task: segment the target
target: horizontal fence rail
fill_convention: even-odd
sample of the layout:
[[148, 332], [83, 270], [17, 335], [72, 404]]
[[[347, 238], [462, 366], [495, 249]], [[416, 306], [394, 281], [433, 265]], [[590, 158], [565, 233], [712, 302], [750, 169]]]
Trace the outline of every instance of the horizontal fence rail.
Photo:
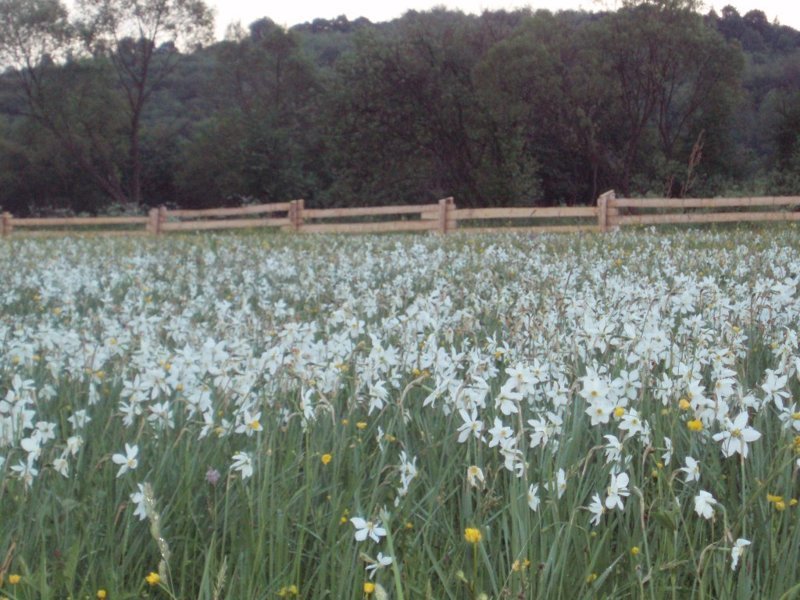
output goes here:
[[683, 199], [669, 198], [616, 198], [613, 191], [605, 193], [598, 201], [598, 209], [606, 212], [604, 219], [605, 228], [633, 225], [692, 224], [751, 222], [791, 222], [800, 220], [800, 197], [793, 196], [785, 197], [700, 198], [687, 198]]
[[17, 231], [26, 237], [42, 237], [84, 232], [105, 236], [129, 236], [156, 235], [179, 232], [263, 228], [276, 228], [286, 232], [302, 234], [329, 233], [346, 234], [396, 232], [428, 232], [446, 234], [453, 232], [478, 233], [510, 232], [537, 233], [601, 232], [626, 226], [672, 224], [800, 221], [800, 196], [779, 197], [708, 198], [686, 199], [662, 198], [617, 198], [612, 190], [599, 196], [596, 206], [562, 207], [526, 207], [458, 208], [453, 198], [446, 198], [431, 204], [338, 208], [306, 208], [303, 199], [233, 208], [183, 209], [171, 210], [164, 207], [150, 209], [148, 216], [36, 218], [18, 218], [5, 211], [1, 215], [0, 232], [5, 238]]

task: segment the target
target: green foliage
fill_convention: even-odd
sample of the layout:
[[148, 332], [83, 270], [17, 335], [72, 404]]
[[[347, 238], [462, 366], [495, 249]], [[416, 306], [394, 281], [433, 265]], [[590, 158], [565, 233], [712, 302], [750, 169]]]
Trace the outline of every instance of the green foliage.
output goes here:
[[[302, 197], [316, 206], [417, 203], [454, 195], [461, 206], [593, 203], [600, 192], [614, 187], [622, 194], [712, 195], [759, 189], [765, 193], [794, 193], [800, 32], [769, 22], [758, 9], [742, 16], [731, 7], [701, 17], [693, 1], [626, 2], [614, 13], [498, 11], [475, 16], [441, 9], [409, 13], [389, 23], [320, 19], [284, 30], [267, 18], [229, 33], [228, 40], [205, 47], [209, 18], [200, 3], [183, 0], [146, 3], [147, 11], [137, 16], [122, 3], [87, 2], [75, 21], [57, 1], [2, 0], [0, 11], [8, 16], [0, 27], [0, 57], [11, 69], [0, 77], [0, 109], [11, 126], [3, 128], [2, 178], [22, 182], [0, 192], [2, 204], [17, 211], [62, 207], [74, 210], [101, 210], [105, 202], [213, 206], [248, 198], [279, 200]], [[22, 120], [42, 143], [35, 150], [14, 137]], [[67, 159], [47, 158], [60, 147]], [[70, 172], [49, 167], [58, 161]], [[12, 173], [12, 165], [28, 165]]]

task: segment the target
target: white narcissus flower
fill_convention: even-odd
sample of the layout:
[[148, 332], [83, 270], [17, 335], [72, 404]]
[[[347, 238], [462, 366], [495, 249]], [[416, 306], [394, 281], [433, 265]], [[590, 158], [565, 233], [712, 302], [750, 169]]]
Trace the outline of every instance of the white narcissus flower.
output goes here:
[[615, 508], [624, 509], [622, 498], [631, 495], [627, 488], [630, 479], [626, 473], [621, 473], [617, 475], [612, 473], [610, 483], [607, 489], [607, 496], [605, 500], [605, 506], [610, 510]]
[[379, 552], [374, 562], [370, 563], [366, 568], [369, 573], [369, 577], [370, 579], [374, 578], [375, 573], [380, 569], [391, 565], [393, 561], [393, 557], [389, 556], [385, 556], [380, 552]]
[[530, 509], [535, 512], [537, 511], [540, 503], [540, 499], [538, 495], [538, 484], [530, 484], [527, 494], [527, 501]]
[[231, 470], [239, 471], [241, 473], [242, 479], [246, 479], [253, 475], [253, 471], [252, 460], [249, 454], [242, 452], [238, 452], [233, 455], [233, 463], [231, 466]]
[[696, 460], [690, 456], [685, 457], [685, 467], [680, 468], [679, 470], [685, 473], [685, 482], [699, 481], [700, 475], [700, 462]]
[[745, 547], [750, 545], [752, 541], [742, 538], [738, 538], [734, 544], [731, 550], [731, 568], [735, 571], [737, 567], [740, 558], [744, 552]]
[[472, 436], [477, 439], [481, 439], [484, 425], [482, 421], [478, 419], [477, 411], [473, 409], [469, 413], [464, 409], [460, 409], [459, 412], [464, 423], [458, 428], [459, 435], [458, 438], [458, 443], [463, 443], [467, 441], [470, 436]]
[[61, 457], [54, 459], [52, 465], [55, 471], [61, 474], [62, 476], [67, 477], [69, 476], [69, 464], [65, 457], [61, 455]]
[[593, 515], [590, 520], [590, 521], [593, 526], [598, 526], [605, 512], [605, 508], [598, 493], [593, 494], [592, 502], [587, 509], [594, 514]]
[[767, 368], [765, 382], [761, 385], [761, 389], [765, 392], [765, 402], [773, 401], [775, 405], [779, 410], [783, 410], [784, 406], [783, 401], [791, 396], [789, 392], [784, 389], [788, 379], [786, 375], [781, 375], [776, 371]]
[[481, 468], [475, 465], [470, 465], [467, 470], [467, 479], [468, 483], [471, 487], [478, 488], [482, 488], [485, 482], [485, 476]]
[[673, 448], [671, 440], [669, 437], [664, 437], [665, 451], [661, 458], [665, 466], [669, 466], [672, 460]]
[[129, 470], [135, 470], [138, 465], [138, 445], [130, 445], [126, 443], [125, 446], [125, 454], [118, 453], [112, 456], [112, 461], [116, 464], [121, 465], [116, 477], [119, 477]]
[[359, 517], [353, 517], [350, 520], [353, 525], [356, 529], [355, 536], [356, 541], [365, 541], [368, 537], [378, 544], [380, 542], [380, 538], [386, 536], [386, 530], [380, 526], [380, 521], [368, 521]]
[[713, 440], [721, 442], [721, 451], [725, 457], [729, 457], [736, 453], [740, 453], [744, 459], [748, 454], [748, 448], [747, 444], [756, 441], [762, 436], [758, 431], [751, 427], [747, 426], [748, 414], [745, 410], [739, 414], [733, 421], [726, 419], [725, 430], [714, 435]]
[[555, 491], [557, 494], [557, 498], [561, 499], [564, 494], [566, 490], [567, 485], [566, 478], [566, 474], [563, 468], [560, 468], [557, 472], [555, 482], [550, 482], [544, 486], [550, 491]]
[[708, 491], [701, 490], [698, 495], [694, 497], [695, 510], [698, 515], [706, 519], [711, 519], [714, 515], [714, 506], [718, 503]]
[[608, 423], [611, 415], [614, 411], [615, 405], [611, 400], [605, 397], [600, 397], [588, 402], [588, 405], [584, 412], [590, 416], [590, 422], [592, 426]]
[[507, 442], [513, 438], [513, 430], [509, 427], [503, 424], [503, 423], [499, 418], [495, 417], [494, 421], [494, 425], [488, 432], [491, 436], [488, 445], [491, 448], [499, 445], [504, 446]]
[[604, 447], [604, 451], [606, 459], [606, 463], [613, 462], [619, 462], [622, 456], [623, 446], [617, 437], [610, 434], [604, 435], [604, 437], [608, 442]]
[[137, 516], [139, 520], [143, 520], [147, 518], [147, 515], [145, 501], [145, 489], [143, 484], [137, 483], [138, 491], [130, 494], [129, 498], [136, 506], [133, 516]]

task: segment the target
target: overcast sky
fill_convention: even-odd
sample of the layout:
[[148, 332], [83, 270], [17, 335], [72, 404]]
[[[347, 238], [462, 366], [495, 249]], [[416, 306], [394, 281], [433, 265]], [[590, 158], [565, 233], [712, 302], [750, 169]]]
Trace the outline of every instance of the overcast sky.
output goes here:
[[[363, 16], [374, 22], [389, 20], [400, 16], [408, 9], [427, 10], [436, 5], [471, 13], [479, 13], [484, 10], [507, 9], [529, 6], [533, 9], [545, 8], [554, 11], [562, 9], [583, 9], [589, 11], [602, 10], [603, 6], [614, 6], [613, 1], [609, 4], [598, 3], [591, 0], [538, 0], [534, 2], [507, 0], [447, 0], [443, 2], [432, 0], [292, 0], [280, 2], [257, 0], [206, 0], [216, 10], [217, 36], [222, 38], [228, 24], [239, 20], [245, 27], [255, 20], [265, 16], [282, 25], [289, 26], [319, 18], [331, 19], [343, 14], [351, 20]], [[781, 23], [800, 30], [800, 3], [796, 0], [734, 0], [710, 1], [706, 0], [704, 13], [713, 7], [718, 11], [724, 6], [732, 4], [742, 15], [753, 9], [763, 10], [770, 21], [777, 18]]]

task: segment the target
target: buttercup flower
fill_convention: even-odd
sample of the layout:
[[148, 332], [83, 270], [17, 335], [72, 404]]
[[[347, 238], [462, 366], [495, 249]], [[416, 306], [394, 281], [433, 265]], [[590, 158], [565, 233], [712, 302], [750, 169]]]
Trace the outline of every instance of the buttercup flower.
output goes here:
[[465, 530], [464, 537], [467, 542], [471, 544], [475, 544], [479, 543], [482, 539], [482, 535], [480, 530], [476, 528], [466, 528]]

